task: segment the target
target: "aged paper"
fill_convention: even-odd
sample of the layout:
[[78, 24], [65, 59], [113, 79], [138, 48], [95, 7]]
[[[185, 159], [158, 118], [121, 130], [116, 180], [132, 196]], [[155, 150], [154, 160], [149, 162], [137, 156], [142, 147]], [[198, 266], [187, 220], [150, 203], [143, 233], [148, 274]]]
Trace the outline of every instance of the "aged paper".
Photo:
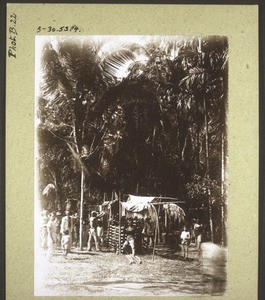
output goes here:
[[[35, 76], [35, 36], [40, 35], [128, 35], [183, 35], [187, 36], [216, 35], [228, 36], [229, 41], [229, 85], [228, 108], [228, 141], [229, 147], [228, 170], [228, 264], [227, 299], [253, 299], [257, 298], [258, 242], [258, 10], [257, 6], [248, 6], [166, 5], [133, 5], [89, 4], [85, 5], [69, 4], [8, 4], [7, 15], [7, 69], [6, 92], [6, 159], [6, 267], [7, 299], [34, 299], [34, 130]], [[62, 27], [69, 26], [68, 30], [62, 32], [56, 31]]]

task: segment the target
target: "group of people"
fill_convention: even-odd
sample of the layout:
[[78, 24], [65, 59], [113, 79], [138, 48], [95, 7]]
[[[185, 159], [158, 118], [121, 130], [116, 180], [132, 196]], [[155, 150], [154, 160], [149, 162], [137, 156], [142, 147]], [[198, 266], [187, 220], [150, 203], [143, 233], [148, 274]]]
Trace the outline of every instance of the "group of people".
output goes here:
[[[198, 253], [198, 260], [200, 260], [201, 250], [202, 235], [203, 231], [203, 226], [198, 219], [193, 219], [190, 227], [189, 228], [185, 225], [184, 225], [179, 237], [180, 239], [180, 244], [182, 252], [183, 259], [188, 259], [189, 252], [189, 248], [192, 242], [197, 249]], [[127, 252], [128, 245], [131, 249], [130, 253], [133, 259], [135, 256], [137, 246], [137, 242], [141, 242], [137, 238], [137, 230], [139, 226], [133, 224], [133, 220], [129, 218], [127, 221], [127, 225], [125, 229], [126, 239], [123, 245], [123, 251]], [[154, 243], [154, 227], [151, 222], [150, 218], [145, 218], [143, 224], [141, 233], [142, 241], [148, 242], [148, 246], [153, 247]], [[163, 236], [164, 231], [161, 230], [161, 235]]]
[[47, 211], [43, 211], [41, 214], [41, 247], [45, 250], [47, 250], [47, 260], [50, 261], [53, 255], [54, 251], [56, 247], [61, 246], [64, 252], [65, 257], [69, 253], [73, 242], [77, 243], [78, 235], [78, 219], [77, 214], [71, 216], [70, 211], [66, 211], [64, 217], [58, 212], [56, 213], [52, 211], [49, 215]]
[[198, 259], [200, 259], [200, 247], [202, 240], [202, 231], [203, 227], [201, 223], [200, 225], [199, 219], [193, 219], [192, 225], [191, 226], [189, 231], [187, 227], [184, 224], [183, 229], [180, 235], [181, 242], [182, 254], [183, 258], [186, 259], [188, 258], [189, 247], [192, 241], [194, 243], [197, 248], [198, 252]]
[[[128, 244], [130, 245], [132, 244], [134, 248], [132, 252], [136, 251], [140, 253], [144, 252], [143, 248], [144, 249], [152, 248], [154, 245], [155, 229], [155, 225], [152, 219], [149, 217], [140, 218], [136, 217], [122, 217], [121, 222], [122, 229], [123, 228], [125, 228], [125, 236], [127, 240], [131, 240], [132, 241]], [[132, 235], [133, 237], [133, 242], [132, 239]], [[126, 243], [125, 246], [127, 245]]]
[[[56, 247], [62, 247], [65, 258], [70, 251], [72, 246], [78, 246], [79, 242], [79, 225], [80, 227], [79, 217], [77, 213], [71, 215], [70, 211], [68, 209], [63, 217], [60, 212], [55, 213], [55, 212], [48, 213], [46, 210], [41, 213], [41, 248], [47, 251], [47, 260], [50, 261], [54, 253]], [[89, 252], [91, 249], [91, 241], [94, 240], [95, 246], [97, 251], [99, 251], [100, 247], [103, 243], [103, 232], [102, 221], [99, 220], [104, 214], [97, 214], [94, 210], [88, 220], [89, 226], [87, 248]]]
[[[47, 250], [47, 258], [50, 262], [56, 247], [62, 247], [65, 258], [70, 251], [72, 246], [77, 246], [79, 243], [79, 217], [77, 213], [71, 214], [68, 209], [63, 216], [59, 213], [43, 211], [41, 215], [41, 245], [44, 250]], [[144, 245], [148, 247], [154, 247], [155, 226], [150, 217], [147, 217], [140, 220], [135, 220], [132, 218], [122, 218], [121, 222], [125, 229], [125, 241], [122, 246], [124, 253], [130, 254], [133, 260], [136, 256], [136, 250], [140, 248]], [[93, 210], [85, 223], [89, 225], [85, 228], [84, 233], [88, 235], [87, 242], [87, 251], [91, 251], [94, 243], [95, 251], [100, 251], [104, 241], [104, 232], [102, 219], [104, 213], [99, 214]], [[202, 228], [203, 228], [198, 219], [193, 219], [192, 223], [189, 229], [184, 225], [180, 235], [182, 254], [184, 260], [188, 258], [190, 244], [193, 242], [198, 250], [198, 260], [200, 257], [200, 246], [202, 239]], [[163, 235], [164, 231], [160, 230], [161, 240], [163, 243]]]

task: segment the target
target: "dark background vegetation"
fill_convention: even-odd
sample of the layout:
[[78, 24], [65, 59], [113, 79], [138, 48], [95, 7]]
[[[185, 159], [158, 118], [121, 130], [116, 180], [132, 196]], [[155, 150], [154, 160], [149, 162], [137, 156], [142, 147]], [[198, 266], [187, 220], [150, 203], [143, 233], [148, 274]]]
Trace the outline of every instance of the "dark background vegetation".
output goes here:
[[[200, 218], [205, 224], [209, 223], [213, 232], [220, 229], [225, 220], [226, 210], [225, 184], [226, 180], [227, 146], [226, 122], [228, 83], [228, 41], [226, 37], [214, 36], [203, 37], [158, 37], [146, 38], [145, 43], [128, 42], [108, 44], [110, 40], [88, 38], [84, 39], [62, 38], [55, 42], [46, 42], [42, 50], [42, 77], [39, 96], [37, 100], [38, 138], [38, 154], [37, 161], [39, 173], [39, 191], [41, 208], [51, 210], [64, 210], [69, 202], [73, 209], [78, 209], [81, 191], [83, 192], [85, 206], [100, 204], [105, 200], [110, 200], [114, 191], [121, 196], [128, 194], [175, 197], [185, 202], [184, 207], [188, 217]], [[119, 77], [119, 71], [128, 65], [128, 72]]]

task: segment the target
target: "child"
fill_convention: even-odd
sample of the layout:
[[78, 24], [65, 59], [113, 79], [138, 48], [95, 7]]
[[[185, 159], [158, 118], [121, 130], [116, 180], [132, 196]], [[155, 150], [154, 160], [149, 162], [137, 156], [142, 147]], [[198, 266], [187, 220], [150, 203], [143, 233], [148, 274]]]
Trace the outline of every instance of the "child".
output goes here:
[[61, 241], [61, 246], [63, 250], [63, 254], [65, 257], [65, 259], [68, 253], [69, 253], [70, 243], [70, 239], [69, 230], [65, 230], [63, 233], [63, 235]]
[[190, 233], [191, 232], [187, 231], [186, 225], [185, 227], [184, 225], [183, 230], [180, 237], [182, 241], [181, 243], [183, 255], [183, 258], [186, 259], [188, 258], [188, 249], [190, 242]]

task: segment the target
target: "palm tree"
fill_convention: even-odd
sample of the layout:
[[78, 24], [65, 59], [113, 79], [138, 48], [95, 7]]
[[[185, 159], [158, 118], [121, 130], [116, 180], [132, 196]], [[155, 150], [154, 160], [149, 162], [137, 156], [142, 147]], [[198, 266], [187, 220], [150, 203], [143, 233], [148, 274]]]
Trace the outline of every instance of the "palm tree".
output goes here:
[[[83, 41], [67, 39], [62, 39], [55, 43], [49, 42], [44, 46], [42, 58], [43, 78], [40, 89], [43, 97], [48, 99], [47, 107], [49, 105], [53, 118], [48, 117], [46, 121], [48, 130], [65, 142], [81, 169], [81, 202], [83, 202], [84, 180], [84, 169], [87, 173], [91, 173], [91, 168], [88, 168], [82, 157], [83, 149], [89, 149], [85, 143], [88, 139], [89, 133], [89, 121], [93, 107], [99, 99], [106, 87], [106, 83], [98, 55], [99, 49], [96, 44], [88, 40]], [[82, 235], [82, 211], [80, 214], [80, 238]], [[58, 131], [58, 126], [67, 128], [63, 131], [60, 127]]]
[[[128, 62], [136, 59], [136, 52], [143, 51], [139, 46], [131, 44], [119, 49], [115, 49], [111, 52], [104, 50], [104, 43], [90, 39], [81, 40], [77, 39], [62, 38], [57, 40], [48, 42], [44, 45], [42, 53], [42, 66], [43, 76], [40, 88], [42, 99], [45, 99], [46, 104], [42, 106], [42, 126], [67, 145], [81, 171], [81, 203], [83, 202], [84, 194], [85, 173], [89, 175], [96, 173], [102, 176], [100, 172], [101, 167], [107, 162], [101, 159], [95, 166], [95, 153], [98, 157], [101, 150], [105, 156], [107, 148], [107, 141], [111, 134], [110, 130], [106, 128], [107, 123], [97, 113], [95, 107], [99, 105], [103, 95], [110, 86], [117, 84], [118, 80], [117, 73], [122, 66]], [[81, 214], [80, 227], [82, 223], [82, 211]]]
[[[134, 174], [135, 190], [130, 192], [139, 192], [139, 182], [144, 180], [144, 172], [146, 164], [152, 157], [155, 145], [156, 133], [159, 129], [160, 125], [160, 110], [156, 97], [149, 89], [147, 83], [140, 80], [125, 79], [120, 83], [112, 88], [105, 94], [102, 102], [106, 108], [103, 115], [106, 120], [109, 129], [105, 140], [106, 146], [102, 154], [102, 159], [107, 160], [109, 165], [112, 164], [116, 171], [117, 176], [122, 179], [124, 172]], [[123, 165], [129, 168], [125, 171]]]
[[[222, 143], [224, 138], [226, 106], [226, 98], [223, 97], [224, 89], [223, 85], [227, 83], [227, 71], [226, 67], [227, 63], [227, 49], [223, 47], [219, 49], [212, 49], [210, 45], [212, 44], [216, 47], [221, 43], [226, 44], [226, 40], [221, 38], [212, 37], [202, 40], [203, 46], [198, 47], [199, 51], [193, 55], [193, 62], [197, 63], [195, 66], [191, 64], [191, 68], [189, 68], [186, 76], [179, 83], [183, 90], [184, 90], [188, 93], [192, 92], [196, 100], [196, 110], [198, 114], [199, 105], [201, 105], [204, 117], [205, 149], [205, 153], [206, 171], [205, 176], [209, 181], [210, 177], [210, 168], [209, 145], [209, 123], [213, 121], [214, 119], [209, 120], [211, 106], [215, 106], [214, 112], [218, 111], [219, 118], [215, 118], [215, 122], [217, 122], [217, 126], [211, 126], [217, 128], [218, 127], [222, 137]], [[212, 209], [211, 192], [209, 187], [207, 190], [209, 202], [209, 217], [211, 232], [211, 239], [213, 242], [213, 232]], [[219, 106], [219, 111], [215, 108]], [[223, 150], [222, 153], [222, 159], [223, 161]], [[226, 88], [225, 89], [225, 93], [227, 93]]]

